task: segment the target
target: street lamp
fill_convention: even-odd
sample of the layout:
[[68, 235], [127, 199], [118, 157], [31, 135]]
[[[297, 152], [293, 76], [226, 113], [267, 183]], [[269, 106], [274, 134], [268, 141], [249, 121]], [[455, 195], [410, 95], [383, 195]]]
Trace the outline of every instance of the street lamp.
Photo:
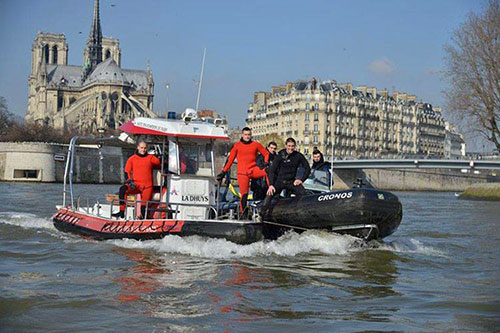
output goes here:
[[166, 112], [165, 116], [168, 120], [169, 101], [169, 93], [170, 85], [168, 82], [165, 86], [166, 92]]

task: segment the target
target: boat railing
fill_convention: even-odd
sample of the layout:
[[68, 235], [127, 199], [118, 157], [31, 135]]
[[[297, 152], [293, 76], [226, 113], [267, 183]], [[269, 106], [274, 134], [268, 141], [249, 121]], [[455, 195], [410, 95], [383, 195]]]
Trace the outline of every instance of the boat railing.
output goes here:
[[94, 197], [83, 195], [76, 196], [75, 206], [68, 205], [74, 210], [83, 212], [89, 215], [100, 217], [111, 218], [111, 215], [115, 209], [120, 207], [120, 202], [123, 201], [126, 207], [132, 207], [133, 219], [137, 219], [138, 212], [137, 208], [143, 205], [146, 207], [144, 213], [147, 217], [151, 211], [165, 213], [165, 216], [159, 219], [180, 219], [180, 207], [203, 207], [209, 210], [209, 216], [216, 220], [225, 219], [250, 220], [254, 222], [258, 221], [259, 210], [257, 205], [248, 205], [249, 211], [248, 215], [243, 216], [237, 206], [235, 210], [230, 210], [225, 214], [221, 215], [216, 206], [212, 205], [191, 203], [168, 203], [160, 201], [153, 201], [137, 200], [128, 198], [123, 200], [115, 199], [105, 202], [110, 205], [109, 211], [102, 209], [103, 203]]
[[[120, 202], [124, 203], [126, 207], [132, 207], [133, 214], [133, 218], [137, 220], [137, 207], [143, 205], [146, 207], [144, 213], [147, 217], [151, 211], [158, 212], [162, 212], [166, 213], [166, 218], [178, 219], [179, 218], [178, 214], [180, 213], [179, 206], [198, 207], [202, 207], [206, 208], [211, 212], [213, 217], [217, 218], [218, 214], [216, 207], [212, 205], [191, 203], [168, 203], [161, 201], [156, 201], [148, 200], [150, 201], [130, 199], [128, 198], [123, 200], [117, 199], [113, 199], [106, 203], [110, 205], [109, 215], [113, 213], [115, 207], [120, 207]], [[102, 207], [101, 202], [94, 197], [79, 195], [75, 201], [75, 205], [68, 205], [73, 209], [77, 211], [82, 211], [90, 215], [99, 216], [103, 217], [102, 212]]]
[[[99, 148], [101, 147], [104, 142], [118, 140], [115, 136], [104, 137], [84, 136], [74, 136], [70, 141], [68, 149], [65, 168], [64, 172], [63, 185], [63, 206], [66, 207], [68, 200], [71, 207], [75, 206], [74, 198], [73, 183], [74, 173], [74, 169], [76, 150], [76, 144], [78, 140], [90, 140], [96, 143]], [[67, 196], [69, 196], [69, 201], [67, 197]]]

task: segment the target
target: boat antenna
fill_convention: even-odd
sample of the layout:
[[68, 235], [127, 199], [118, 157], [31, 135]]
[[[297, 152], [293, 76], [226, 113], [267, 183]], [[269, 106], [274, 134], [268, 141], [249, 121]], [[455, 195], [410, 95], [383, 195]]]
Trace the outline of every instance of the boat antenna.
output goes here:
[[203, 76], [205, 60], [206, 52], [206, 48], [204, 48], [201, 71], [200, 75], [200, 79], [198, 87], [198, 92], [196, 104], [196, 111], [198, 111], [199, 104], [201, 92]]

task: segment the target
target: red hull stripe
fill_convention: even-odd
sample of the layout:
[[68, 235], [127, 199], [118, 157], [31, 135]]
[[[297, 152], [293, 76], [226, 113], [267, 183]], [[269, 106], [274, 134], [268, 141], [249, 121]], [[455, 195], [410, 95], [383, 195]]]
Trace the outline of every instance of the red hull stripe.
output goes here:
[[120, 126], [119, 129], [127, 133], [132, 134], [155, 135], [162, 136], [183, 137], [200, 138], [223, 139], [230, 139], [225, 136], [211, 136], [207, 135], [185, 134], [180, 134], [170, 133], [158, 131], [136, 126], [130, 121]]
[[185, 222], [181, 220], [114, 220], [101, 218], [69, 211], [65, 209], [65, 212], [61, 212], [55, 215], [55, 218], [65, 223], [76, 225], [83, 228], [97, 232], [108, 233], [139, 234], [162, 233], [180, 233]]

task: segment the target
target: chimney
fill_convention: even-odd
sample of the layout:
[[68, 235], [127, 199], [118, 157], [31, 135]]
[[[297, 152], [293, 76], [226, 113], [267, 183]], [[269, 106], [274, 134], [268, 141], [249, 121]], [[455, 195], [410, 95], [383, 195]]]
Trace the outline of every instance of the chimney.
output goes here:
[[367, 92], [367, 87], [365, 86], [359, 86], [355, 89], [357, 90], [361, 92], [362, 92], [362, 93], [365, 97]]

